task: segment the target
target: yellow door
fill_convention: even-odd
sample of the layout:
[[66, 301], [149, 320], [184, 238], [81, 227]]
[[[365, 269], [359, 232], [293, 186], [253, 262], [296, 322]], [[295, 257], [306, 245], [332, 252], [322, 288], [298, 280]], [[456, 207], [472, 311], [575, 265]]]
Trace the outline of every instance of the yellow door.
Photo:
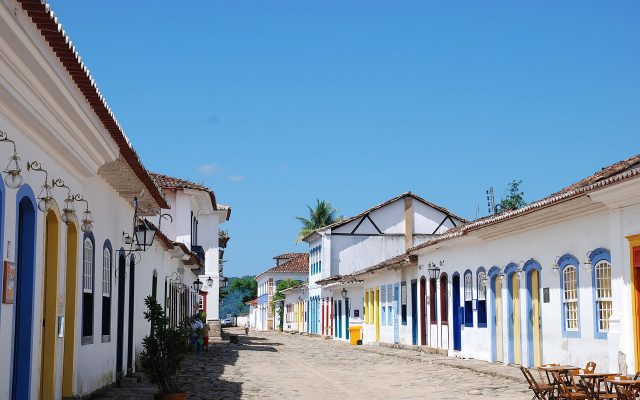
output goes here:
[[375, 319], [376, 337], [376, 341], [380, 341], [380, 311], [379, 307], [380, 303], [379, 304], [380, 298], [380, 290], [376, 288], [375, 295]]
[[536, 367], [542, 364], [541, 338], [540, 315], [539, 288], [539, 275], [537, 270], [533, 270], [531, 273], [531, 285], [532, 293], [531, 291], [532, 303], [532, 320], [534, 365]]
[[519, 273], [513, 273], [511, 279], [512, 279], [513, 315], [513, 331], [514, 335], [513, 342], [514, 347], [513, 351], [514, 357], [514, 364], [519, 365], [521, 364], [521, 340], [520, 317], [520, 303], [519, 294], [520, 288]]
[[366, 310], [365, 308], [364, 317], [364, 323], [367, 324], [369, 323], [368, 313], [369, 309], [369, 305], [368, 303], [369, 299], [369, 295], [368, 291], [365, 291], [364, 303]]
[[75, 331], [76, 309], [77, 268], [78, 238], [76, 225], [70, 222], [67, 226], [66, 244], [65, 297], [65, 315], [63, 351], [63, 370], [62, 393], [62, 397], [72, 397], [74, 394], [73, 386], [75, 358]]
[[496, 362], [503, 362], [503, 351], [502, 318], [502, 300], [501, 296], [502, 292], [502, 281], [500, 275], [494, 279], [495, 291], [495, 303], [496, 333], [495, 331], [496, 339]]
[[55, 359], [57, 334], [56, 330], [57, 322], [57, 298], [58, 276], [58, 251], [59, 245], [58, 222], [57, 217], [53, 211], [49, 210], [46, 215], [45, 220], [45, 251], [43, 313], [42, 351], [41, 364], [41, 371], [40, 394], [40, 399], [54, 399], [55, 377]]

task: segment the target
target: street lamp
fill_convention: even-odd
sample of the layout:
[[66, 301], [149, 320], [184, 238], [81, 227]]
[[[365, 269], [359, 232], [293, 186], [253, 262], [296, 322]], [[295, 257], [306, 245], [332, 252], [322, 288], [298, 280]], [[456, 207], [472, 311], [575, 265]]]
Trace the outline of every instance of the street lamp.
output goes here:
[[585, 271], [590, 272], [592, 268], [591, 256], [592, 252], [593, 251], [589, 251], [586, 255], [586, 258], [583, 264], [584, 266]]
[[13, 146], [13, 156], [10, 157], [8, 164], [4, 171], [6, 175], [4, 179], [6, 185], [10, 188], [15, 189], [21, 186], [23, 182], [23, 178], [21, 175], [21, 171], [19, 163], [20, 159], [17, 155], [16, 145], [14, 141], [8, 138], [6, 133], [0, 130], [0, 142], [10, 142]]
[[214, 282], [212, 277], [210, 275], [207, 280], [207, 285], [210, 289], [213, 285], [213, 281]]
[[556, 257], [552, 265], [552, 271], [556, 273], [559, 272], [559, 266], [558, 262], [560, 258], [559, 256], [557, 257]]
[[427, 270], [430, 278], [431, 279], [437, 280], [439, 278], [441, 269], [434, 263], [429, 262]]
[[203, 283], [198, 277], [197, 280], [193, 282], [193, 287], [196, 292], [199, 293]]
[[347, 299], [348, 292], [347, 291], [344, 287], [341, 292], [341, 295], [343, 299]]

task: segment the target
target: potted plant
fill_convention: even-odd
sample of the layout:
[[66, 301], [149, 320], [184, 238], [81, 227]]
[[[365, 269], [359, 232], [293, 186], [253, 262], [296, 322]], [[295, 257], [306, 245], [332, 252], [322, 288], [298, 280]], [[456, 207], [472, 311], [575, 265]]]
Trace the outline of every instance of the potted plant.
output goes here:
[[180, 387], [178, 374], [185, 355], [188, 351], [190, 327], [186, 321], [175, 328], [169, 327], [169, 320], [160, 304], [153, 297], [149, 296], [145, 299], [146, 310], [143, 317], [151, 323], [151, 334], [143, 339], [143, 350], [140, 355], [140, 363], [141, 369], [151, 382], [158, 386], [159, 393], [155, 395], [156, 400], [187, 400], [187, 394]]

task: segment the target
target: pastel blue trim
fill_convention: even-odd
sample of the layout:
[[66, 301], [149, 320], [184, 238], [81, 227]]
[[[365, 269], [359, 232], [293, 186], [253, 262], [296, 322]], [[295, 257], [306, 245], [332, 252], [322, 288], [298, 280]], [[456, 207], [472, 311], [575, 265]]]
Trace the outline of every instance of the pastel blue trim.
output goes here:
[[[477, 305], [477, 320], [478, 318], [477, 326], [480, 328], [486, 328], [487, 326], [488, 315], [487, 304], [487, 289], [485, 286], [485, 300], [481, 300], [484, 304], [483, 306], [480, 299], [479, 292], [480, 281], [478, 277], [481, 272], [487, 273], [484, 267], [480, 267], [476, 272], [476, 297], [478, 300]], [[479, 313], [481, 307], [484, 307], [484, 311], [485, 321], [483, 322], [480, 321], [480, 311]], [[488, 274], [487, 276], [487, 283], [488, 281]]]
[[[452, 274], [452, 306], [453, 340], [453, 346], [454, 350], [460, 351], [462, 346], [462, 328], [464, 312], [464, 308], [460, 307], [460, 290], [461, 282], [460, 275], [457, 271]], [[457, 278], [457, 286], [455, 283]]]
[[[11, 348], [11, 375], [9, 391], [12, 399], [30, 399], [33, 340], [34, 307], [35, 297], [35, 262], [37, 226], [37, 204], [35, 194], [29, 185], [25, 184], [20, 187], [16, 195], [16, 219], [15, 223], [16, 229], [15, 251], [16, 271], [16, 294], [13, 317], [13, 344]], [[23, 216], [23, 230], [19, 229], [21, 216]]]
[[[577, 258], [568, 253], [560, 257], [558, 261], [558, 264], [560, 272], [560, 299], [562, 327], [562, 336], [568, 338], [581, 338], [580, 305], [580, 264]], [[578, 331], [567, 331], [566, 326], [564, 299], [564, 269], [570, 265], [576, 268], [577, 289], [578, 321]]]
[[[527, 323], [528, 321], [527, 330], [528, 356], [528, 367], [534, 367], [534, 354], [533, 349], [534, 345], [533, 340], [533, 314], [532, 293], [533, 289], [532, 284], [532, 273], [534, 270], [538, 272], [538, 285], [540, 285], [540, 280], [542, 268], [540, 264], [535, 259], [530, 259], [525, 264], [523, 268], [526, 276], [527, 294]], [[539, 324], [542, 324], [541, 320]], [[541, 332], [542, 330], [542, 325], [541, 326]]]
[[[508, 310], [507, 315], [513, 320], [514, 309], [513, 311], [513, 289], [512, 276], [517, 270], [517, 264], [512, 262], [506, 266], [504, 270], [507, 281], [508, 294], [507, 309]], [[514, 364], [515, 354], [515, 345], [513, 323], [508, 323], [508, 345], [509, 343], [508, 361], [510, 364]], [[522, 345], [522, 339], [519, 344]], [[521, 349], [520, 350], [520, 354], [522, 354]]]
[[608, 261], [611, 265], [611, 259], [610, 250], [603, 248], [597, 248], [589, 253], [589, 258], [591, 262], [592, 266], [591, 273], [592, 283], [592, 287], [593, 311], [593, 315], [594, 339], [607, 339], [609, 334], [605, 331], [600, 331], [598, 321], [598, 311], [596, 295], [597, 292], [596, 287], [597, 283], [596, 278], [596, 264], [602, 261]]
[[491, 304], [493, 305], [492, 312], [491, 334], [492, 346], [492, 359], [491, 357], [492, 362], [497, 362], [497, 326], [496, 305], [495, 280], [499, 278], [500, 268], [494, 265], [488, 272], [488, 280], [490, 284], [489, 297], [490, 295]]
[[464, 271], [462, 283], [463, 289], [462, 293], [464, 297], [464, 311], [465, 309], [464, 318], [464, 327], [474, 327], [474, 316], [472, 304], [473, 302], [473, 298], [470, 300], [466, 300], [466, 277], [467, 275], [471, 276], [471, 287], [473, 292], [473, 274], [470, 269]]

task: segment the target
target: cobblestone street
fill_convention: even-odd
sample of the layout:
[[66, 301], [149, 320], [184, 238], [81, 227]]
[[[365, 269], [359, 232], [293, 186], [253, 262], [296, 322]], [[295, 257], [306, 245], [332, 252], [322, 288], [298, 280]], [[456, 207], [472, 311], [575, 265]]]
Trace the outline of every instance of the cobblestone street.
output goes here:
[[[324, 339], [276, 333], [250, 332], [249, 336], [240, 335], [239, 344], [215, 343], [209, 352], [199, 356], [190, 356], [185, 363], [184, 386], [189, 391], [189, 399], [368, 399], [513, 399], [527, 399], [531, 398], [518, 369], [471, 360], [462, 360], [412, 351], [373, 346], [354, 347]], [[104, 399], [130, 399], [143, 400], [152, 399], [156, 389], [144, 381], [133, 388], [113, 389], [95, 398]]]

